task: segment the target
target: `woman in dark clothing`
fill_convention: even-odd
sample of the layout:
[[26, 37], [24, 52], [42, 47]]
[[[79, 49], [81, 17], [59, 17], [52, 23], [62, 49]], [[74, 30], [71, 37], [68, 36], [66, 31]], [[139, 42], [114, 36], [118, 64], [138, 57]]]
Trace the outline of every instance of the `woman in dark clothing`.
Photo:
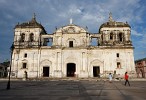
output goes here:
[[129, 77], [126, 71], [125, 74], [125, 87], [128, 82], [129, 86], [130, 86], [129, 80], [128, 79]]

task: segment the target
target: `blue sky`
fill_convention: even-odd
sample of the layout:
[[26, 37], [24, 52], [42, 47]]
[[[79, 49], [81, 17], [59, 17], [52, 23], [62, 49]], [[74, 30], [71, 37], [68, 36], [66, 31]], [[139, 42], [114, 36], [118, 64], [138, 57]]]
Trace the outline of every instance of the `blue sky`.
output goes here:
[[73, 23], [82, 27], [88, 27], [88, 31], [94, 33], [98, 33], [98, 30], [101, 24], [107, 21], [108, 21], [109, 12], [112, 12], [113, 19], [116, 21], [125, 22], [127, 21], [130, 24], [131, 28], [131, 38], [133, 42], [133, 46], [135, 47], [134, 52], [134, 56], [135, 60], [139, 59], [144, 58], [146, 57], [146, 22], [145, 18], [146, 14], [146, 0], [0, 0], [0, 54], [0, 62], [2, 62], [5, 60], [10, 58], [10, 51], [9, 49], [12, 44], [14, 36], [14, 28], [17, 23], [21, 23], [30, 21], [33, 15], [33, 13], [37, 13], [36, 14], [37, 21], [41, 23], [45, 28], [47, 32], [47, 33], [51, 33], [55, 31], [55, 27], [59, 27], [67, 25], [69, 23], [69, 19], [71, 18], [73, 19]]

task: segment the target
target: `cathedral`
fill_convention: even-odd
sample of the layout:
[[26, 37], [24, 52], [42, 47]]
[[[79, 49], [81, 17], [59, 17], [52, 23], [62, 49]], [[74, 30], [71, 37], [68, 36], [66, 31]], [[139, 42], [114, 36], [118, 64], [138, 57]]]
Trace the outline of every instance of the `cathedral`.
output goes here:
[[123, 77], [126, 71], [131, 75], [135, 73], [134, 55], [133, 52], [134, 48], [132, 44], [131, 38], [131, 29], [130, 25], [126, 22], [118, 22], [113, 19], [110, 12], [108, 21], [102, 24], [97, 31], [97, 33], [92, 33], [87, 31], [87, 28], [84, 28], [77, 25], [73, 24], [72, 19], [71, 19], [69, 24], [56, 29], [53, 33], [47, 33], [44, 27], [39, 23], [37, 21], [34, 15], [31, 20], [27, 22], [17, 24], [14, 29], [14, 37], [13, 46], [14, 48], [12, 53], [11, 68], [11, 76], [17, 78], [23, 78], [26, 72], [28, 78], [41, 78], [45, 77], [52, 78], [59, 78], [72, 77], [83, 78], [102, 77], [106, 77], [110, 73]]

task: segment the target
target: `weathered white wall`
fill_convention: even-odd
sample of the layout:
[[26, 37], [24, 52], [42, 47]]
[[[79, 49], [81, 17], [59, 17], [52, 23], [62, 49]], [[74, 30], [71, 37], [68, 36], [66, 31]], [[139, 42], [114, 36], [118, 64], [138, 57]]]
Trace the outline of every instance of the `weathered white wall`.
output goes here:
[[[15, 58], [13, 55], [12, 71], [18, 70], [18, 74], [17, 77], [23, 77], [24, 71], [27, 71], [28, 73], [28, 77], [42, 77], [43, 70], [43, 66], [49, 66], [50, 68], [50, 77], [66, 77], [67, 67], [67, 63], [75, 63], [76, 65], [76, 73], [77, 73], [79, 77], [93, 77], [93, 66], [100, 66], [100, 72], [105, 75], [105, 72], [109, 73], [110, 72], [114, 73], [115, 70], [117, 74], [124, 75], [124, 74], [127, 70], [128, 72], [136, 70], [134, 68], [133, 50], [129, 49], [123, 49], [119, 50], [113, 49], [102, 49], [104, 50], [96, 49], [91, 50], [81, 49], [77, 49], [55, 50], [47, 49], [35, 50], [31, 49], [33, 50], [21, 50], [20, 54], [19, 55], [19, 60], [18, 58], [18, 54], [15, 54]], [[22, 68], [22, 63], [25, 62], [27, 63], [27, 68], [25, 69]], [[121, 63], [121, 68], [117, 68], [117, 61]], [[24, 59], [24, 54], [27, 53], [29, 57], [25, 58]], [[120, 57], [118, 58], [117, 59], [116, 53], [119, 53]], [[57, 76], [57, 70], [58, 72], [61, 76]], [[40, 59], [38, 59], [38, 57], [40, 54]]]

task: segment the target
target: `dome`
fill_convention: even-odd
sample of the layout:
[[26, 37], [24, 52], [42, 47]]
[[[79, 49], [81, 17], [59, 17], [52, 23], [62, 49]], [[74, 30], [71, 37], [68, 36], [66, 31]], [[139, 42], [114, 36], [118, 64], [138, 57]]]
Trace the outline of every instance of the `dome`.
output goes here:
[[109, 22], [103, 23], [100, 27], [100, 29], [104, 27], [130, 27], [130, 26], [127, 22], [125, 23], [121, 22], [117, 22], [113, 21], [114, 22]]
[[117, 27], [130, 27], [130, 25], [126, 22], [127, 23], [122, 22], [118, 22], [114, 21], [112, 17], [112, 13], [110, 11], [109, 16], [109, 21], [104, 23], [100, 26], [100, 29], [104, 27], [112, 27], [110, 28]]
[[31, 21], [20, 24], [19, 23], [14, 27], [17, 28], [43, 28], [44, 30], [44, 27], [36, 21], [35, 14], [34, 16], [31, 20]]

